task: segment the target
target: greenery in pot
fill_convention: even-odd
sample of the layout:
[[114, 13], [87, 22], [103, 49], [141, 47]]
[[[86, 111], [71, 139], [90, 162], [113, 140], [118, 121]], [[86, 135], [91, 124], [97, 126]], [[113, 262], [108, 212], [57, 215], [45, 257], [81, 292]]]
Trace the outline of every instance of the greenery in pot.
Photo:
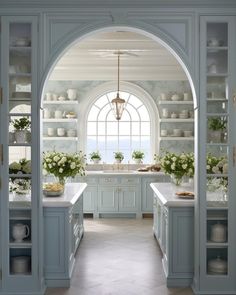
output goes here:
[[122, 152], [118, 151], [119, 152], [114, 152], [114, 157], [116, 160], [121, 162], [124, 158], [124, 156]]
[[95, 162], [99, 162], [102, 158], [101, 157], [101, 153], [100, 155], [99, 151], [95, 151], [95, 152], [90, 153], [90, 160]]
[[16, 131], [29, 130], [31, 125], [31, 123], [28, 117], [21, 117], [23, 118], [13, 120], [12, 123], [13, 126]]
[[81, 175], [82, 177], [85, 173], [85, 155], [80, 151], [81, 152], [71, 154], [67, 153], [52, 151], [54, 152], [44, 152], [43, 155], [43, 164], [44, 174], [52, 174], [56, 177], [58, 178], [59, 182], [60, 183], [64, 185], [65, 184], [66, 178], [71, 177], [73, 178], [77, 175]]
[[220, 130], [222, 131], [226, 129], [227, 120], [226, 122], [226, 120], [219, 117], [212, 117], [208, 119], [208, 126], [209, 130], [216, 131]]
[[139, 150], [134, 150], [132, 153], [132, 159], [136, 161], [141, 162], [144, 158], [145, 157], [144, 152], [143, 152]]

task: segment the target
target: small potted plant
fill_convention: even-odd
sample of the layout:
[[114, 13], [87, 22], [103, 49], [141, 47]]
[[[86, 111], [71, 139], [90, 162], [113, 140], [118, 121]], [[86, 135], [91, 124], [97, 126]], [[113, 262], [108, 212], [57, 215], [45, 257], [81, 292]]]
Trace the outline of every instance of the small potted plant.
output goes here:
[[209, 138], [210, 142], [217, 143], [223, 142], [227, 125], [227, 121], [226, 120], [219, 117], [212, 117], [208, 119], [208, 120]]
[[138, 164], [142, 163], [142, 161], [144, 157], [144, 152], [143, 152], [139, 150], [134, 150], [132, 154], [132, 158], [136, 164]]
[[13, 120], [12, 123], [13, 126], [15, 130], [15, 139], [17, 143], [25, 143], [29, 142], [30, 133], [29, 128], [30, 130], [31, 123], [28, 117], [21, 117], [23, 118]]
[[100, 162], [101, 158], [101, 156], [99, 152], [97, 151], [90, 153], [90, 160], [93, 161], [94, 164], [98, 164]]
[[114, 152], [114, 157], [116, 161], [116, 163], [121, 163], [124, 158], [124, 156], [122, 152], [118, 151], [119, 152]]

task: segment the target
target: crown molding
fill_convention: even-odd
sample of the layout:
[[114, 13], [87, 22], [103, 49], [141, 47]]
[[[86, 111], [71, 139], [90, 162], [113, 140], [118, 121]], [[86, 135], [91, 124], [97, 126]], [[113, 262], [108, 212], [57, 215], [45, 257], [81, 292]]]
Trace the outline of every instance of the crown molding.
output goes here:
[[60, 8], [71, 8], [75, 7], [82, 8], [92, 8], [90, 9], [99, 8], [129, 8], [133, 7], [138, 8], [198, 8], [236, 8], [236, 1], [234, 0], [176, 0], [118, 0], [120, 1], [114, 0], [64, 0], [4, 0], [0, 0], [0, 7], [13, 8], [27, 8], [36, 7], [41, 8], [45, 7]]

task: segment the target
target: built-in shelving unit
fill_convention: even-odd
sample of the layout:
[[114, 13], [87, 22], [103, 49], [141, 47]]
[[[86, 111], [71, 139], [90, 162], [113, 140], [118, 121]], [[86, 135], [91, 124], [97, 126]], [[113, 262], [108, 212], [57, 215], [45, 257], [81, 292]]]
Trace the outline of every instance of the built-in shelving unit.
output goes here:
[[236, 236], [232, 224], [234, 224], [234, 214], [236, 207], [235, 197], [232, 193], [232, 181], [235, 182], [235, 178], [234, 174], [232, 157], [235, 128], [232, 120], [235, 112], [231, 98], [232, 94], [232, 68], [231, 64], [235, 49], [231, 42], [230, 33], [232, 30], [233, 18], [216, 16], [209, 16], [201, 18], [201, 96], [200, 111], [202, 115], [202, 121], [205, 115], [205, 129], [200, 130], [202, 141], [200, 155], [205, 161], [200, 168], [199, 178], [200, 184], [200, 189], [198, 198], [199, 234], [196, 231], [196, 239], [199, 240], [199, 255], [196, 259], [195, 278], [194, 282], [196, 294], [231, 294], [235, 293], [235, 285], [234, 280], [236, 274], [234, 249]]

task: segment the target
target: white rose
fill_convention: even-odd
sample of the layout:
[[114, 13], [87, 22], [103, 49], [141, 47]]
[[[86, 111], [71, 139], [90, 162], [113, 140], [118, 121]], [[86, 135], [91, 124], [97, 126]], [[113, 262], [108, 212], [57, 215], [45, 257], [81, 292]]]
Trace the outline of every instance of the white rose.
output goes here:
[[210, 165], [208, 165], [206, 167], [208, 171], [210, 169]]
[[188, 168], [187, 167], [187, 164], [183, 164], [182, 167], [184, 169]]
[[170, 164], [170, 161], [168, 160], [167, 159], [166, 164]]
[[49, 166], [47, 167], [52, 168], [52, 165], [50, 164], [47, 165]]
[[64, 164], [67, 160], [67, 159], [64, 155], [61, 160]]
[[63, 173], [63, 168], [60, 168], [59, 171], [59, 173]]
[[175, 169], [175, 165], [174, 162], [171, 166], [171, 169], [174, 170]]
[[76, 168], [76, 166], [75, 162], [72, 162], [70, 165], [70, 167], [72, 170]]
[[175, 162], [177, 159], [178, 158], [174, 157], [171, 159]]
[[47, 175], [47, 172], [44, 168], [43, 170], [43, 174], [44, 176]]
[[57, 162], [61, 159], [57, 156], [54, 156], [53, 159], [56, 163]]

